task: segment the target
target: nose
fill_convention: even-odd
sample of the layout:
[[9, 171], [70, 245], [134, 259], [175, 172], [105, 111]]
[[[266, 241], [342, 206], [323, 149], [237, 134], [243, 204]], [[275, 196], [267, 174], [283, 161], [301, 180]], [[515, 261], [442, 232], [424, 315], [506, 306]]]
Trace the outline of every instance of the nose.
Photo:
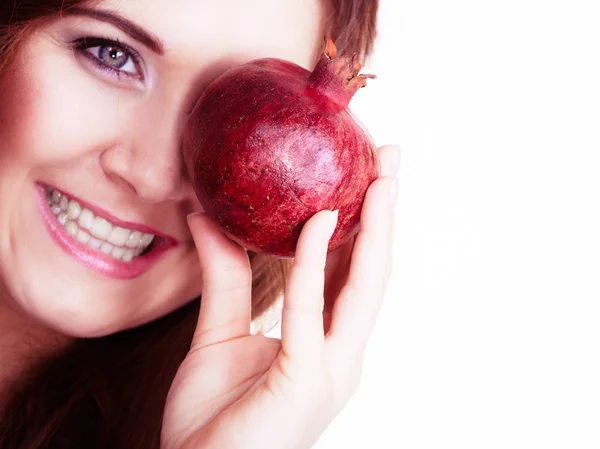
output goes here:
[[153, 203], [184, 198], [187, 176], [185, 170], [181, 146], [183, 130], [187, 114], [182, 108], [157, 99], [153, 104], [147, 102], [134, 110], [129, 111], [128, 117], [120, 124], [116, 139], [102, 154], [100, 160], [103, 169], [109, 179], [132, 192], [143, 201]]

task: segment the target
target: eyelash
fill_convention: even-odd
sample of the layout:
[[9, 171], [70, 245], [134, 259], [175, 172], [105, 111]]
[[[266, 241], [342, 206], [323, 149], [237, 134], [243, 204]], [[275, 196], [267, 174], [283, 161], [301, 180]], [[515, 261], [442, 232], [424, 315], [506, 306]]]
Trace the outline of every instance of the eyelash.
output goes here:
[[[120, 80], [122, 75], [129, 79], [137, 79], [143, 81], [144, 77], [141, 63], [140, 62], [141, 58], [139, 53], [117, 39], [112, 39], [104, 37], [84, 37], [73, 41], [72, 45], [75, 50], [95, 64], [99, 69], [104, 71]], [[112, 47], [116, 47], [124, 52], [125, 55], [132, 60], [138, 73], [133, 73], [109, 66], [91, 52], [87, 51], [91, 48], [100, 47]]]

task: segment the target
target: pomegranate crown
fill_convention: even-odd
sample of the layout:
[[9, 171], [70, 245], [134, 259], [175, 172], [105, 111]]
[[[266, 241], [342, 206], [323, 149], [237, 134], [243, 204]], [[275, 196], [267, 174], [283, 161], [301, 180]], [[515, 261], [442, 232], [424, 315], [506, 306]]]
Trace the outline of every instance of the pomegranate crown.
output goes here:
[[366, 74], [360, 74], [361, 66], [356, 53], [344, 55], [338, 57], [336, 45], [329, 36], [325, 36], [325, 47], [322, 55], [311, 75], [309, 79], [309, 86], [320, 91], [344, 108], [348, 105], [351, 99], [357, 91], [367, 85], [367, 79], [375, 79], [376, 75]]

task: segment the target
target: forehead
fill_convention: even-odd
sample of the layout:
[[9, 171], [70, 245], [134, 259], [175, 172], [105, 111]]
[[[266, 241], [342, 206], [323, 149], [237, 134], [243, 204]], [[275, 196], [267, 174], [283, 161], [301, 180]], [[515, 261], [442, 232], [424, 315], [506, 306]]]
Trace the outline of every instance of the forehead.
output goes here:
[[226, 53], [252, 55], [256, 57], [273, 56], [293, 60], [301, 64], [308, 60], [311, 65], [316, 49], [321, 47], [324, 32], [323, 23], [323, 0], [108, 0], [97, 2], [95, 7], [118, 13], [140, 25], [159, 37], [163, 43], [167, 54], [180, 53], [201, 53], [203, 58]]

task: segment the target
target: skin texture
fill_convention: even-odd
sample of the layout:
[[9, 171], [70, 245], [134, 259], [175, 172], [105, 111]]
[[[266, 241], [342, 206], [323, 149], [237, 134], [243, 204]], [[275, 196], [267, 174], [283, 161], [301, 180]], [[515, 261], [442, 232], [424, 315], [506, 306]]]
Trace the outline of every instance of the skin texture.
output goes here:
[[353, 67], [352, 57], [332, 59], [323, 54], [313, 74], [290, 62], [271, 58], [258, 60], [230, 70], [209, 86], [194, 109], [184, 132], [184, 157], [196, 191], [205, 210], [231, 238], [249, 250], [284, 257], [293, 257], [302, 226], [317, 212], [324, 209], [339, 210], [338, 225], [330, 241], [329, 250], [337, 249], [358, 231], [361, 207], [368, 187], [377, 177], [379, 170], [375, 146], [346, 108], [352, 94], [365, 83], [366, 78], [355, 76], [361, 66]]
[[[118, 12], [159, 37], [164, 47], [163, 56], [151, 52], [116, 27], [87, 17], [64, 17], [37, 29], [0, 83], [0, 333], [0, 382], [20, 371], [37, 353], [52, 353], [70, 337], [106, 335], [157, 318], [202, 293], [202, 305], [192, 346], [174, 381], [166, 404], [162, 430], [163, 448], [276, 449], [309, 448], [354, 391], [358, 383], [365, 346], [379, 310], [390, 273], [398, 150], [392, 147], [380, 148], [381, 173], [366, 192], [359, 232], [352, 241], [332, 253], [326, 254], [335, 219], [328, 210], [315, 214], [303, 228], [285, 294], [281, 340], [250, 335], [252, 275], [246, 251], [228, 239], [202, 212], [185, 220], [188, 213], [202, 210], [184, 168], [181, 147], [183, 129], [189, 113], [205, 87], [225, 70], [257, 58], [274, 57], [290, 60], [309, 71], [322, 50], [322, 12], [317, 0], [171, 0], [102, 1], [98, 7]], [[57, 246], [42, 221], [35, 186], [37, 182], [48, 183], [105, 209], [121, 220], [141, 223], [175, 238], [179, 244], [146, 273], [130, 280], [106, 278], [84, 266]], [[139, 52], [144, 77], [130, 78], [99, 70], [90, 57], [73, 51], [72, 42], [86, 36], [101, 36], [119, 40]]]
[[[313, 66], [322, 45], [321, 13], [319, 1], [228, 0], [221, 2], [190, 0], [102, 1], [97, 7], [119, 13], [159, 37], [165, 49], [164, 56], [157, 55], [116, 27], [89, 17], [67, 16], [42, 26], [31, 38], [0, 84], [0, 251], [0, 315], [3, 321], [45, 327], [70, 336], [101, 336], [157, 318], [201, 294], [201, 272], [192, 237], [186, 223], [187, 213], [202, 210], [187, 178], [181, 156], [181, 138], [186, 117], [205, 86], [230, 67], [260, 57], [274, 56], [289, 59], [306, 68]], [[104, 209], [119, 219], [144, 224], [175, 238], [179, 244], [142, 276], [126, 281], [107, 278], [87, 268], [60, 249], [50, 237], [41, 218], [34, 183], [45, 182]], [[90, 59], [72, 50], [71, 42], [85, 36], [100, 36], [119, 40], [140, 53], [145, 80], [130, 79], [100, 70]], [[136, 72], [135, 66], [129, 63], [124, 70]], [[98, 56], [98, 48], [87, 51]]]
[[334, 212], [322, 211], [311, 217], [302, 231], [284, 299], [281, 340], [249, 334], [251, 281], [248, 261], [242, 248], [229, 240], [205, 214], [193, 215], [189, 220], [204, 272], [203, 302], [191, 350], [179, 370], [170, 391], [164, 416], [162, 439], [164, 448], [291, 449], [309, 449], [358, 387], [365, 348], [383, 298], [391, 268], [391, 245], [393, 234], [393, 209], [397, 188], [398, 148], [385, 146], [378, 151], [382, 174], [368, 189], [361, 215], [361, 227], [353, 243], [327, 255], [328, 243], [336, 221]]

